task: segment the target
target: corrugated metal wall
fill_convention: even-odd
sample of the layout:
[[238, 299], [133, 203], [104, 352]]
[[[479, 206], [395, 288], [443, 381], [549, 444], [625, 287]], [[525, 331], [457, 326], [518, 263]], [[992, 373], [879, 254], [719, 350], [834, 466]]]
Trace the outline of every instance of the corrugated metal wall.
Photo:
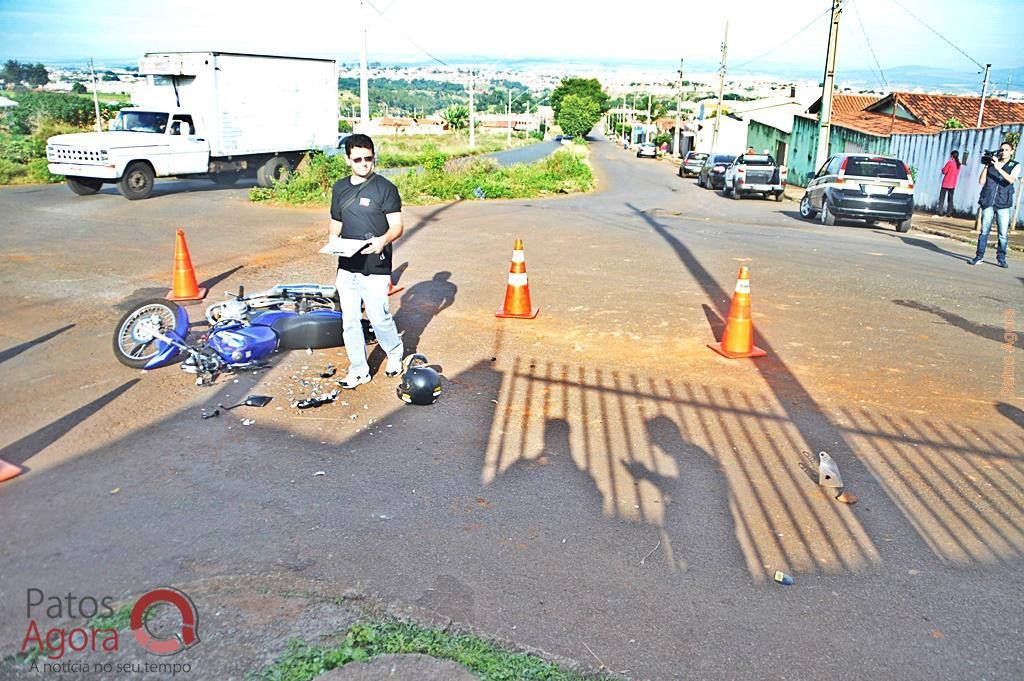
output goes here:
[[[967, 161], [962, 166], [954, 196], [954, 211], [958, 216], [972, 218], [975, 214], [981, 187], [978, 181], [982, 168], [980, 161], [983, 151], [997, 149], [1008, 132], [1024, 133], [1024, 124], [1013, 124], [989, 128], [949, 130], [929, 135], [906, 134], [893, 135], [889, 153], [896, 156], [916, 170], [915, 195], [915, 208], [930, 212], [936, 212], [942, 177], [940, 171], [953, 149], [959, 150], [961, 159]], [[1024, 165], [1024, 145], [1017, 145], [1016, 160]], [[1016, 192], [1022, 191], [1019, 183]], [[1019, 219], [1024, 218], [1024, 209]]]

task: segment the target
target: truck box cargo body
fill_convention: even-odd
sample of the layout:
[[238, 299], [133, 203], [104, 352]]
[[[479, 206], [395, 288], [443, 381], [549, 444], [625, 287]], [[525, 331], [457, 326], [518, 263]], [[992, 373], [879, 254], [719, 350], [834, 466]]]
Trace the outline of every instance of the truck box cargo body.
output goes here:
[[221, 184], [231, 184], [240, 177], [254, 174], [263, 187], [285, 177], [307, 151], [332, 149], [336, 144], [338, 125], [337, 73], [335, 61], [329, 60], [207, 52], [147, 53], [140, 61], [140, 75], [146, 79], [134, 92], [131, 106], [122, 110], [108, 132], [61, 135], [48, 139], [47, 154], [51, 173], [65, 175], [72, 190], [80, 194], [96, 193], [104, 182], [117, 182], [127, 199], [145, 198], [152, 191], [153, 177], [206, 176]]

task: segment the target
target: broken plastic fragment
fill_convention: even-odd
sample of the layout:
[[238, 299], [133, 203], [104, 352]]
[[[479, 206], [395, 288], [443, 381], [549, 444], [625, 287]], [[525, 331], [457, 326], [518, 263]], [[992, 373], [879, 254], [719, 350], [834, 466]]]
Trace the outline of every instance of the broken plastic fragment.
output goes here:
[[781, 571], [776, 571], [774, 577], [774, 581], [780, 584], [785, 585], [792, 585], [794, 582], [792, 577], [785, 573]]

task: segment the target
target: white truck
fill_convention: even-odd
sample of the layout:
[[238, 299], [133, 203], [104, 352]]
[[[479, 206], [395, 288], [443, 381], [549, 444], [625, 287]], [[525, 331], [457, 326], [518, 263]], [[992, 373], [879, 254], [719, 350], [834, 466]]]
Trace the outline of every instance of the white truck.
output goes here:
[[220, 52], [147, 53], [139, 62], [139, 74], [147, 79], [133, 93], [131, 106], [121, 110], [108, 131], [59, 135], [48, 139], [46, 153], [50, 172], [65, 176], [69, 188], [79, 196], [97, 193], [104, 183], [117, 183], [122, 194], [132, 201], [150, 196], [156, 177], [206, 177], [221, 185], [231, 185], [243, 176], [255, 176], [260, 186], [270, 187], [276, 180], [285, 179], [306, 152], [335, 148], [338, 134], [337, 68], [334, 60], [254, 55]]

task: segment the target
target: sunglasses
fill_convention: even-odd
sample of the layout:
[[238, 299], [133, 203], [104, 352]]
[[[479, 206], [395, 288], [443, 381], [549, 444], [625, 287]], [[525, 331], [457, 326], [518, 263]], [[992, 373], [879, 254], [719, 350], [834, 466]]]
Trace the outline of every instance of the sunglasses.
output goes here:
[[373, 155], [363, 157], [350, 157], [351, 162], [356, 163], [368, 162], [371, 163], [375, 160]]

